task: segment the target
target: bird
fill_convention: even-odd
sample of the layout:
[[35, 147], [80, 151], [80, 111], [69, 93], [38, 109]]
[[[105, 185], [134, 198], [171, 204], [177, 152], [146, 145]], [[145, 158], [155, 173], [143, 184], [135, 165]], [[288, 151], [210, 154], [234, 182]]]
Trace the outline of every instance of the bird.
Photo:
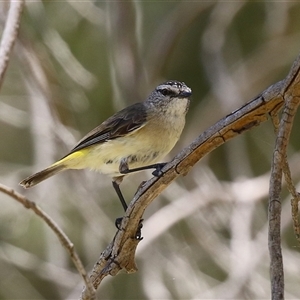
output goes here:
[[173, 80], [169, 80], [157, 86], [144, 101], [133, 104], [121, 110], [110, 117], [82, 138], [69, 153], [48, 167], [26, 178], [19, 183], [23, 188], [30, 188], [50, 177], [65, 170], [72, 169], [86, 169], [94, 170], [111, 177], [113, 186], [118, 196], [125, 211], [127, 210], [127, 204], [120, 189], [120, 185], [123, 181], [124, 177], [132, 173], [151, 168], [155, 169], [153, 176], [161, 176], [161, 170], [166, 163], [158, 162], [169, 153], [178, 141], [184, 128], [185, 124], [186, 114], [189, 108], [192, 91], [184, 82]]

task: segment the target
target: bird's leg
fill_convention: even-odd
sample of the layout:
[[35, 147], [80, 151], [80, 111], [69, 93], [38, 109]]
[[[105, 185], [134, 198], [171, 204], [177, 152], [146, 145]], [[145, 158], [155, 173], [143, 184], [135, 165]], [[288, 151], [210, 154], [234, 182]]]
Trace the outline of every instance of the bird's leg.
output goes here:
[[[126, 202], [124, 198], [120, 189], [120, 185], [123, 179], [123, 176], [118, 176], [120, 177], [114, 177], [112, 183], [115, 190], [120, 200], [125, 212], [127, 212], [126, 211], [128, 207]], [[143, 219], [141, 219], [139, 223], [139, 224], [135, 237], [138, 240], [142, 240], [143, 238], [141, 235], [141, 230], [143, 226]], [[121, 230], [122, 217], [115, 219], [115, 225], [119, 231], [120, 230]], [[127, 163], [126, 161], [127, 169], [128, 167]], [[121, 163], [120, 165], [120, 171], [121, 169]]]
[[[118, 196], [125, 211], [125, 213], [128, 207], [124, 198], [122, 194], [119, 186], [123, 179], [123, 177], [118, 177], [114, 178], [112, 183], [115, 190]], [[143, 238], [141, 235], [141, 230], [143, 226], [142, 222], [143, 220], [142, 218], [139, 223], [139, 224], [135, 237], [138, 240], [142, 240]], [[120, 230], [121, 230], [122, 217], [115, 219], [115, 225], [119, 231]]]
[[117, 177], [113, 178], [112, 184], [120, 200], [125, 212], [126, 212], [126, 211], [128, 207], [126, 202], [119, 187], [123, 179], [123, 177]]
[[128, 164], [126, 160], [121, 160], [120, 167], [119, 165], [119, 170], [121, 174], [127, 174], [139, 171], [150, 169], [155, 169], [152, 173], [154, 177], [159, 177], [162, 175], [162, 171], [160, 170], [168, 163], [160, 163], [152, 164], [150, 165], [137, 168], [129, 169]]
[[[113, 178], [112, 184], [120, 200], [124, 210], [126, 213], [127, 207], [128, 207], [126, 202], [119, 187], [123, 179], [123, 177], [117, 177]], [[115, 225], [120, 231], [120, 225], [121, 223], [123, 218], [117, 218], [115, 221]]]

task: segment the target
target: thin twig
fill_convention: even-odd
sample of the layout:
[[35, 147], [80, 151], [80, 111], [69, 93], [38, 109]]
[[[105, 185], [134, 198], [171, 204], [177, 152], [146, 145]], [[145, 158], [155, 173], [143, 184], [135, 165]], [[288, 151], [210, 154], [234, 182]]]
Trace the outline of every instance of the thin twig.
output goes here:
[[25, 1], [23, 0], [15, 0], [10, 2], [10, 6], [1, 41], [0, 48], [0, 89], [4, 79], [4, 75], [7, 68], [10, 56], [15, 42], [17, 38], [18, 32], [21, 16]]
[[30, 209], [37, 215], [42, 218], [42, 219], [52, 230], [56, 235], [63, 246], [68, 252], [71, 258], [79, 273], [82, 277], [87, 287], [87, 299], [95, 299], [95, 292], [93, 286], [89, 277], [75, 249], [73, 244], [68, 237], [54, 220], [35, 203], [36, 202], [31, 201], [22, 195], [18, 193], [14, 190], [0, 183], [0, 191], [4, 193], [17, 201], [22, 204], [25, 208]]

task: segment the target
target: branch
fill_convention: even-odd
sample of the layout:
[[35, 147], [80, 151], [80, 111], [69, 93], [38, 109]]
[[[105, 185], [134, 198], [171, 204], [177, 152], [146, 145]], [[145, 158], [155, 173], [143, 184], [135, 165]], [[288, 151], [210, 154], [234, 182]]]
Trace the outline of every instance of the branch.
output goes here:
[[[299, 58], [295, 61], [289, 76], [289, 83], [287, 80], [286, 89], [291, 89], [292, 95], [287, 92], [287, 96], [289, 99], [286, 104], [286, 107], [284, 111], [285, 117], [287, 120], [287, 122], [292, 122], [299, 104], [298, 102], [299, 92], [299, 74], [297, 71], [297, 66], [299, 63]], [[287, 182], [287, 186], [289, 191], [293, 197], [291, 201], [293, 225], [295, 234], [298, 241], [300, 244], [300, 228], [299, 211], [298, 204], [300, 200], [300, 194], [296, 190], [295, 186], [292, 181], [291, 174], [289, 166], [285, 156], [285, 161], [283, 166], [283, 170], [285, 177], [285, 181]], [[292, 82], [294, 86], [290, 88]], [[289, 113], [292, 118], [289, 118]], [[294, 99], [290, 97], [296, 97]]]
[[[94, 267], [91, 276], [94, 286], [97, 289], [103, 278], [108, 275], [115, 275], [122, 269], [129, 273], [135, 272], [137, 269], [134, 259], [136, 248], [140, 241], [135, 238], [139, 223], [147, 206], [174, 180], [181, 175], [185, 176], [195, 164], [206, 155], [224, 143], [245, 131], [249, 130], [267, 120], [269, 115], [273, 116], [277, 114], [284, 104], [284, 97], [295, 95], [295, 81], [299, 74], [300, 64], [300, 57], [299, 55], [286, 79], [279, 82], [271, 86], [264, 91], [251, 101], [222, 119], [203, 133], [191, 144], [187, 147], [170, 162], [165, 167], [163, 170], [164, 175], [159, 178], [152, 178], [139, 189], [131, 203], [123, 219], [122, 226], [122, 230], [118, 231], [112, 241], [101, 255]], [[82, 294], [82, 299], [87, 299], [84, 290]]]
[[1, 41], [0, 48], [0, 89], [4, 79], [4, 75], [7, 68], [10, 56], [15, 42], [17, 38], [19, 26], [21, 18], [21, 14], [24, 6], [24, 0], [15, 0], [10, 2], [10, 6]]
[[[129, 206], [126, 212], [121, 226], [122, 230], [118, 231], [112, 241], [102, 253], [95, 265], [92, 272], [91, 277], [95, 289], [97, 289], [103, 278], [109, 275], [115, 276], [122, 269], [129, 273], [135, 272], [137, 269], [134, 259], [136, 248], [140, 241], [135, 238], [139, 223], [147, 206], [174, 180], [181, 175], [185, 176], [195, 164], [206, 155], [218, 147], [234, 137], [254, 127], [267, 120], [269, 115], [273, 116], [277, 114], [284, 104], [284, 98], [288, 99], [295, 106], [293, 102], [293, 96], [297, 95], [297, 85], [300, 67], [300, 55], [294, 63], [286, 79], [279, 82], [271, 86], [264, 91], [251, 101], [222, 119], [203, 133], [171, 161], [167, 164], [163, 170], [164, 175], [159, 178], [152, 178], [139, 189]], [[286, 104], [286, 116], [289, 117], [290, 106]], [[87, 299], [85, 290], [83, 290], [81, 298]], [[289, 124], [289, 119], [285, 119], [285, 125]]]
[[95, 299], [95, 292], [92, 284], [76, 251], [75, 250], [73, 243], [69, 240], [68, 236], [64, 233], [57, 223], [38, 206], [37, 206], [35, 202], [31, 201], [22, 195], [18, 193], [12, 189], [7, 187], [4, 185], [0, 184], [0, 191], [4, 193], [17, 201], [22, 204], [25, 208], [30, 209], [37, 215], [42, 218], [42, 219], [52, 230], [56, 235], [63, 246], [66, 249], [79, 273], [82, 277], [87, 287], [86, 292], [89, 298], [87, 299]]
[[[298, 207], [298, 196], [295, 188], [292, 183], [290, 171], [287, 161], [287, 155], [286, 153], [293, 122], [299, 105], [300, 96], [299, 73], [297, 70], [299, 63], [299, 58], [295, 63], [288, 77], [289, 82], [287, 81], [283, 89], [283, 95], [285, 103], [278, 131], [273, 157], [270, 182], [269, 195], [269, 239], [269, 249], [271, 261], [270, 262], [270, 267], [272, 299], [284, 299], [284, 275], [281, 248], [281, 199], [280, 199], [282, 179], [282, 173], [284, 172], [288, 187], [294, 199], [294, 203], [296, 202]], [[274, 123], [277, 125], [278, 121]], [[293, 213], [293, 219], [295, 217]]]

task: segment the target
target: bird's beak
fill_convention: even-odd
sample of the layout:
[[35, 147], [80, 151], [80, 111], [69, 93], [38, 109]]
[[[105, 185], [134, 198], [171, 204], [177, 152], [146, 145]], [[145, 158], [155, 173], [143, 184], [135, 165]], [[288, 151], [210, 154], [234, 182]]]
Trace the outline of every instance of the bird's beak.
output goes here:
[[180, 97], [183, 98], [187, 98], [191, 96], [192, 94], [192, 93], [191, 89], [188, 88], [180, 92]]

